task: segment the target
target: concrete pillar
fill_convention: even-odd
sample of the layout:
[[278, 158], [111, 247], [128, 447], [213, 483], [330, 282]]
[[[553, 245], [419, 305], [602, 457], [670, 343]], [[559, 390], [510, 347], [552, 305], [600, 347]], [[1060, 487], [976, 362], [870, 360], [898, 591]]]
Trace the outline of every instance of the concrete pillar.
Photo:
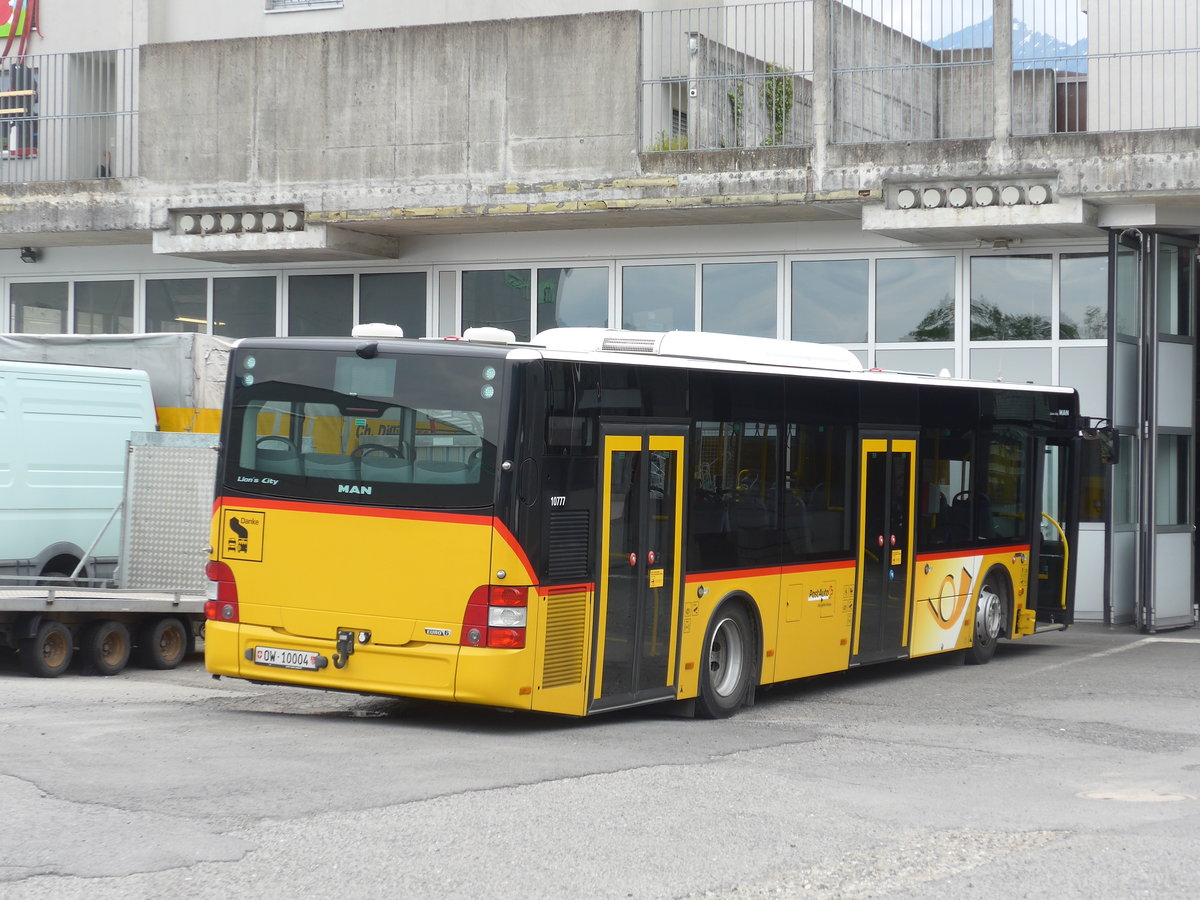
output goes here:
[[994, 137], [997, 142], [1006, 143], [1011, 135], [1012, 85], [1012, 70], [1013, 48], [1012, 42], [1013, 0], [994, 0], [993, 15], [993, 67]]
[[[834, 0], [813, 0], [812, 7], [813, 83], [812, 108], [812, 172], [826, 172], [826, 167], [833, 107], [832, 46], [832, 7]], [[811, 183], [810, 189], [817, 190], [819, 186]]]

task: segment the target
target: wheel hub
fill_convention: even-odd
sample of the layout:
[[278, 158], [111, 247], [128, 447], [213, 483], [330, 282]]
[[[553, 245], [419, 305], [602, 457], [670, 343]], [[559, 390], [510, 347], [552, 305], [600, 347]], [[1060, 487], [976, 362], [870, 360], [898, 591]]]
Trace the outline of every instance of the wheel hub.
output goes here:
[[1000, 597], [986, 586], [980, 592], [976, 617], [976, 634], [980, 641], [987, 642], [996, 640], [1000, 635], [1002, 624], [1002, 615]]

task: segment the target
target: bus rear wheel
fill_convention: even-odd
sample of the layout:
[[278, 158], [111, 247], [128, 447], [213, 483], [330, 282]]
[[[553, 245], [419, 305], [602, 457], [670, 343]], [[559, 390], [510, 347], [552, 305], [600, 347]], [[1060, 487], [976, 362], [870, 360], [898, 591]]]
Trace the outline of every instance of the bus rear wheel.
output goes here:
[[706, 718], [724, 718], [730, 716], [746, 702], [749, 691], [754, 653], [750, 623], [744, 608], [739, 603], [729, 603], [722, 606], [712, 618], [706, 634], [701, 661], [700, 683], [696, 710], [699, 715]]
[[73, 637], [69, 629], [64, 624], [54, 621], [44, 621], [39, 626], [33, 637], [25, 638], [19, 641], [19, 658], [23, 670], [31, 676], [47, 678], [56, 677], [66, 671], [70, 664], [74, 650]]
[[1004, 632], [1007, 620], [1007, 611], [1009, 607], [1007, 580], [998, 570], [992, 569], [986, 576], [979, 592], [976, 605], [972, 645], [967, 649], [966, 660], [967, 664], [981, 665], [990, 661], [994, 655], [1000, 638]]

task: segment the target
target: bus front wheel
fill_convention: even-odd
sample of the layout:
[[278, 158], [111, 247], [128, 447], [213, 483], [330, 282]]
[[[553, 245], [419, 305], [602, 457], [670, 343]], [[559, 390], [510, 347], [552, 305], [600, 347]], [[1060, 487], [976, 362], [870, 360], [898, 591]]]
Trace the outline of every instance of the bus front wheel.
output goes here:
[[994, 569], [988, 572], [981, 587], [977, 598], [972, 641], [972, 645], [967, 649], [966, 658], [967, 664], [982, 665], [991, 660], [995, 653], [999, 639], [1006, 629], [1007, 611], [1010, 605], [1007, 580], [999, 570]]
[[706, 634], [701, 662], [700, 683], [696, 710], [699, 715], [706, 718], [723, 718], [731, 715], [746, 702], [749, 691], [754, 656], [751, 626], [744, 607], [736, 602], [723, 605], [712, 618]]

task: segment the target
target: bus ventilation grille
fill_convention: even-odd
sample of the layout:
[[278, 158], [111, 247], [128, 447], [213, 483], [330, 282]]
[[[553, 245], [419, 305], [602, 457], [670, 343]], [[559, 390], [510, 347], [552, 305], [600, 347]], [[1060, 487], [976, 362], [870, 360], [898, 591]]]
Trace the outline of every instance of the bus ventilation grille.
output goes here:
[[541, 688], [545, 689], [580, 684], [583, 680], [583, 674], [588, 594], [583, 591], [547, 595], [545, 623], [545, 650], [543, 659]]
[[607, 338], [602, 341], [601, 350], [610, 351], [633, 353], [654, 354], [656, 350], [656, 339], [620, 338]]
[[550, 515], [547, 563], [547, 581], [558, 582], [586, 580], [590, 573], [589, 546], [590, 542], [589, 515], [588, 510], [552, 510]]

